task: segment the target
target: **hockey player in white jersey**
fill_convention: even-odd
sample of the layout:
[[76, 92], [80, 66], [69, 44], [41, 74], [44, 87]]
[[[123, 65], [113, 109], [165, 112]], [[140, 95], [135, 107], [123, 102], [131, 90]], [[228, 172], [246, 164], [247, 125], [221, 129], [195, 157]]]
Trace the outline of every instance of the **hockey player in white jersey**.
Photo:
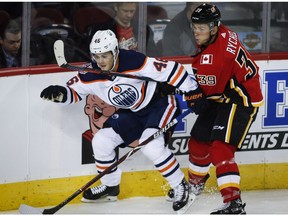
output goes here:
[[[185, 94], [187, 103], [195, 113], [199, 112], [207, 103], [206, 99], [198, 85], [194, 75], [187, 72], [183, 65], [173, 61], [169, 61], [148, 57], [141, 53], [131, 50], [125, 50], [119, 49], [117, 39], [112, 31], [108, 30], [95, 32], [90, 44], [91, 67], [104, 71], [111, 71], [130, 74], [136, 76], [149, 77], [158, 82], [112, 76], [105, 74], [86, 73], [80, 72], [68, 81], [66, 86], [55, 85], [45, 88], [41, 93], [41, 98], [55, 102], [70, 104], [80, 101], [88, 94], [93, 94], [97, 96], [107, 103], [118, 108], [117, 112], [105, 122], [103, 128], [98, 131], [93, 138], [92, 143], [93, 150], [97, 171], [101, 173], [117, 160], [116, 154], [114, 149], [125, 142], [126, 145], [138, 139], [140, 143], [164, 126], [177, 116], [180, 112], [175, 95], [169, 93], [170, 89], [178, 89]], [[177, 211], [183, 208], [187, 203], [189, 199], [189, 187], [187, 182], [174, 155], [165, 144], [165, 136], [163, 134], [141, 148], [144, 155], [150, 159], [161, 174], [167, 180], [174, 192], [173, 209]], [[83, 193], [82, 202], [92, 202], [103, 197], [109, 197], [109, 199], [115, 199], [119, 193], [119, 186], [121, 178], [121, 169], [117, 167], [101, 178], [101, 185], [96, 187], [90, 188]]]

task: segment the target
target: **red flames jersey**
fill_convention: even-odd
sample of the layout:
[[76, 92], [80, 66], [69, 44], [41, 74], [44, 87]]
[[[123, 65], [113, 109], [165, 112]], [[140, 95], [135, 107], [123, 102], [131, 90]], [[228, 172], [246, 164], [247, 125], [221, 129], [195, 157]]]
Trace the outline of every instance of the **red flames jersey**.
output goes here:
[[258, 73], [259, 68], [254, 61], [249, 53], [244, 48], [239, 39], [237, 34], [224, 26], [220, 25], [217, 37], [214, 43], [203, 49], [199, 47], [199, 51], [193, 59], [192, 61], [192, 65], [197, 71], [196, 73], [198, 81], [207, 97], [217, 102], [226, 103], [232, 103], [241, 104], [245, 106], [251, 106], [258, 107], [263, 104], [263, 98], [260, 86], [259, 74]]

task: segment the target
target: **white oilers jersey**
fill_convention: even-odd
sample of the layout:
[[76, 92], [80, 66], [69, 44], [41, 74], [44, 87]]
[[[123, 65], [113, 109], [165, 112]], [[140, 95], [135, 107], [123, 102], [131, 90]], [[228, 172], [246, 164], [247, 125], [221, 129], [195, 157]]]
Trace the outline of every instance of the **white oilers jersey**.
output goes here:
[[[127, 78], [116, 76], [112, 76], [90, 73], [78, 73], [78, 75], [74, 77], [67, 82], [68, 94], [66, 103], [74, 103], [82, 100], [85, 95], [92, 94], [96, 95], [107, 103], [121, 109], [129, 109], [133, 111], [137, 111], [147, 106], [151, 100], [155, 92], [156, 88], [158, 82], [166, 82], [184, 92], [188, 92], [197, 88], [197, 83], [193, 74], [189, 76], [183, 65], [172, 61], [168, 61], [154, 58], [147, 57], [142, 54], [132, 50], [122, 50], [121, 48], [119, 55], [119, 64], [117, 68], [117, 72], [131, 75], [151, 78], [157, 82], [140, 80], [137, 79]], [[95, 69], [100, 69], [93, 62], [92, 65]]]

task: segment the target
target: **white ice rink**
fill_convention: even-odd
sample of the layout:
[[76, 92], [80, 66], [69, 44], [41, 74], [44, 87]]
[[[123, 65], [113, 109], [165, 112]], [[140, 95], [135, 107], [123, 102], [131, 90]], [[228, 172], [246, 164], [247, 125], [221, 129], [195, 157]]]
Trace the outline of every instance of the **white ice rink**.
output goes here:
[[[151, 198], [147, 197], [137, 197], [123, 200], [119, 200], [115, 202], [106, 202], [94, 203], [68, 204], [58, 211], [56, 214], [160, 214], [171, 215], [176, 213], [172, 209], [172, 203], [166, 201], [164, 197], [155, 197]], [[288, 214], [288, 189], [286, 190], [271, 190], [249, 191], [242, 192], [242, 199], [246, 204], [246, 210], [247, 214]], [[220, 197], [219, 193], [202, 193], [185, 214], [209, 214], [210, 211], [222, 204], [222, 200]], [[0, 214], [19, 214], [19, 211], [8, 211], [6, 212], [0, 212]], [[49, 206], [44, 208], [50, 208]]]

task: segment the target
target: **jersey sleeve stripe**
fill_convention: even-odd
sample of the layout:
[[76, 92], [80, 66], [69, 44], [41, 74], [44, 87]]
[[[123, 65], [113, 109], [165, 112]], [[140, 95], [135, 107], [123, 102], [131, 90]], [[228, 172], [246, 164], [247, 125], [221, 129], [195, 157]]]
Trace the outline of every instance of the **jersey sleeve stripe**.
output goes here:
[[178, 67], [178, 63], [176, 61], [174, 65], [174, 66], [169, 76], [168, 77], [167, 82], [169, 82], [172, 78], [174, 74]]
[[173, 79], [168, 83], [174, 86], [177, 81], [182, 74], [183, 69], [184, 71], [184, 66], [181, 66], [178, 71], [175, 71], [176, 75], [175, 73], [175, 76], [173, 76]]
[[82, 99], [78, 93], [73, 89], [71, 89], [71, 94], [72, 98], [71, 96], [71, 102], [76, 103], [80, 101], [81, 99], [82, 101]]
[[183, 77], [181, 79], [177, 84], [177, 85], [174, 86], [177, 88], [179, 88], [185, 81], [189, 75], [187, 74], [189, 73], [185, 73]]
[[74, 103], [73, 102], [73, 98], [72, 94], [73, 96], [72, 89], [69, 87], [68, 86], [69, 91], [68, 95], [70, 95], [70, 104]]

